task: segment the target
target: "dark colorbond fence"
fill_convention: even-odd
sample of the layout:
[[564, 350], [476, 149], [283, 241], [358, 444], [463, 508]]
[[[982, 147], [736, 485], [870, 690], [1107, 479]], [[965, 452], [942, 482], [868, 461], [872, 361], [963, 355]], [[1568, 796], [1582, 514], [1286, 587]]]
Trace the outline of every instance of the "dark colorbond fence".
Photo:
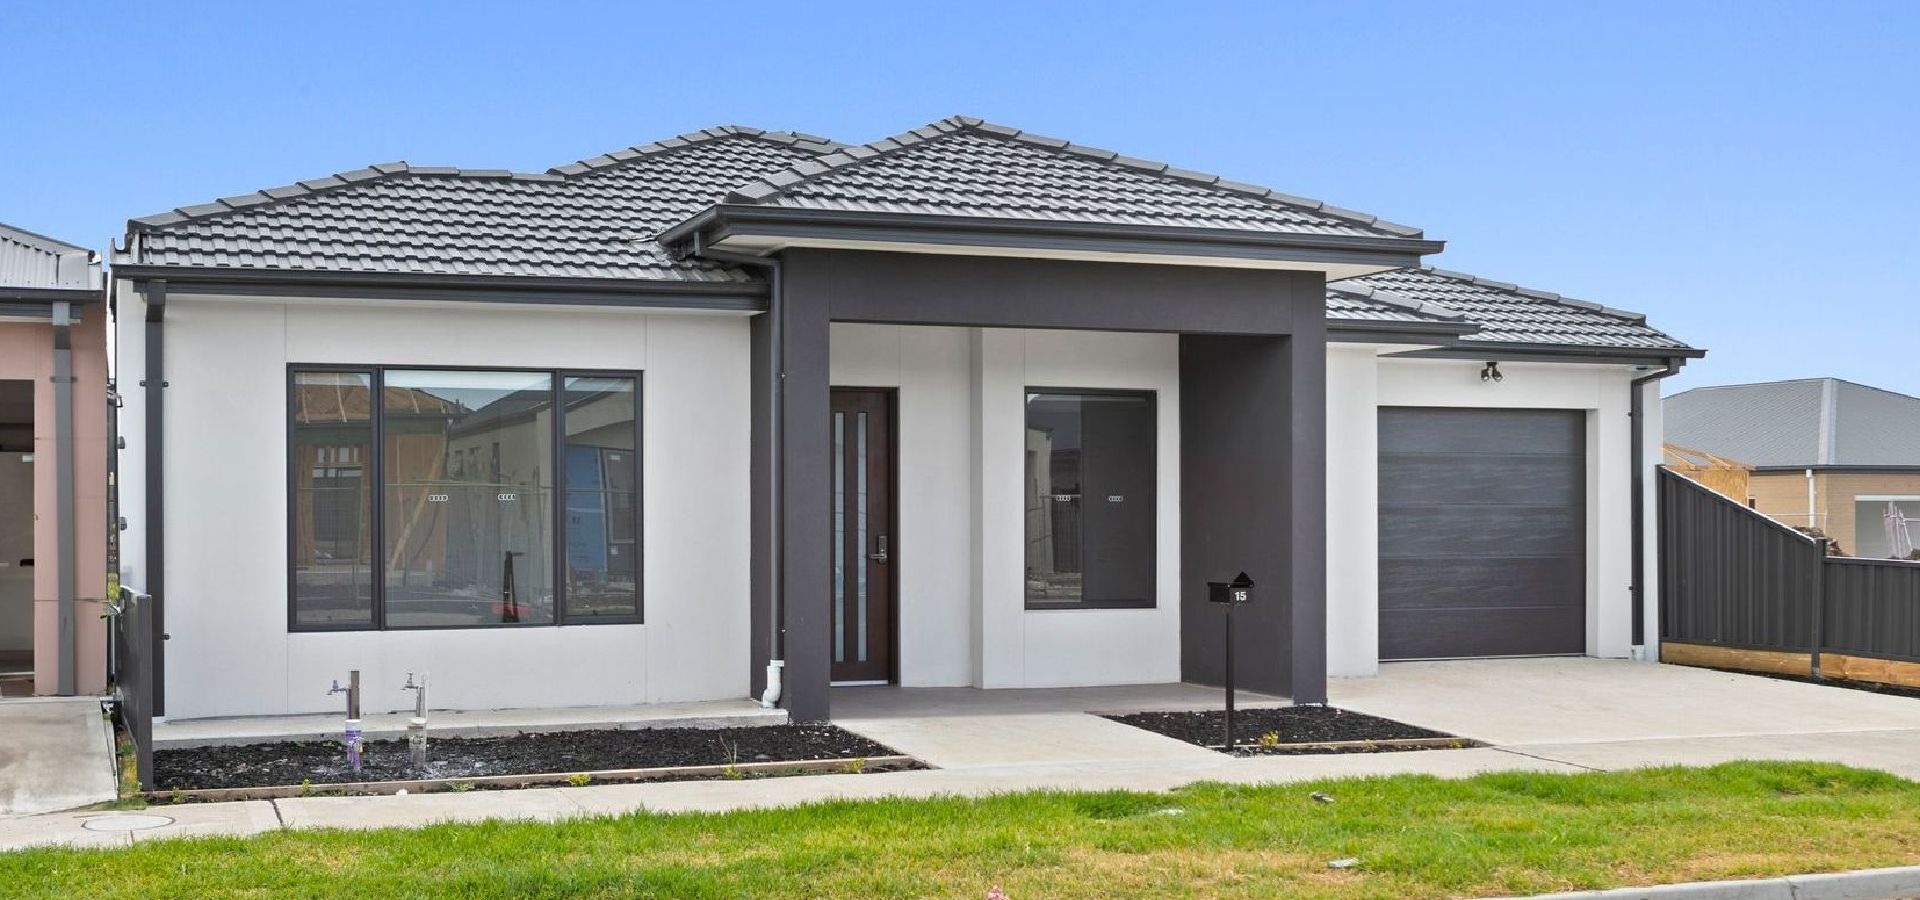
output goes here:
[[155, 634], [151, 611], [151, 599], [149, 595], [121, 586], [117, 608], [111, 618], [112, 632], [110, 666], [117, 718], [135, 745], [137, 777], [143, 790], [152, 789], [153, 655]]
[[1826, 556], [1823, 543], [1751, 510], [1684, 477], [1662, 469], [1659, 478], [1659, 511], [1661, 640], [1667, 642], [1734, 649], [1809, 654], [1812, 674], [1820, 674], [1820, 654], [1920, 664], [1920, 563]]

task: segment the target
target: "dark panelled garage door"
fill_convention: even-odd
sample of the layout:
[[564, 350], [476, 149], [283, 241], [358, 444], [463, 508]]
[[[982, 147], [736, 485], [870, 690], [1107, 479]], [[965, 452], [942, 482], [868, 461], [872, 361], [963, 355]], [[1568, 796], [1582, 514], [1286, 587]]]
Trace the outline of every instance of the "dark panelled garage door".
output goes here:
[[1585, 419], [1579, 411], [1401, 408], [1380, 409], [1380, 611], [1380, 658], [1407, 659], [1584, 653], [1585, 646]]

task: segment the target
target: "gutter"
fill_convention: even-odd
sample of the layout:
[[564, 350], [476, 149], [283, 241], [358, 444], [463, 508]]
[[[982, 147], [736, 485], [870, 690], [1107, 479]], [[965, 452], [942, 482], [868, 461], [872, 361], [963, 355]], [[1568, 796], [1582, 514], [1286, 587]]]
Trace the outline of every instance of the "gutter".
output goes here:
[[770, 532], [768, 536], [769, 558], [769, 611], [768, 654], [765, 688], [760, 700], [761, 707], [770, 709], [779, 705], [783, 692], [785, 622], [784, 585], [784, 552], [786, 523], [784, 517], [785, 456], [784, 450], [785, 380], [783, 277], [782, 261], [777, 257], [761, 257], [714, 250], [706, 247], [703, 236], [696, 232], [692, 249], [694, 255], [718, 262], [765, 270], [768, 284], [766, 313], [771, 330], [769, 351], [768, 422], [772, 459], [768, 461]]
[[1440, 252], [1445, 242], [1429, 239], [1226, 230], [1177, 226], [1132, 225], [931, 214], [801, 209], [720, 203], [657, 234], [654, 240], [670, 249], [698, 245], [686, 254], [718, 259], [707, 247], [730, 238], [749, 236], [789, 241], [827, 239], [997, 246], [1003, 248], [1099, 251], [1127, 254], [1157, 253], [1230, 258], [1376, 262], [1387, 265], [1411, 265], [1404, 260]]
[[1631, 645], [1636, 648], [1639, 658], [1658, 662], [1658, 640], [1648, 641], [1648, 611], [1646, 607], [1647, 556], [1646, 551], [1647, 516], [1645, 492], [1647, 461], [1645, 457], [1645, 415], [1642, 386], [1677, 374], [1685, 363], [1685, 357], [1675, 357], [1666, 360], [1661, 369], [1630, 381], [1631, 461], [1631, 555], [1633, 571], [1630, 581], [1631, 613]]

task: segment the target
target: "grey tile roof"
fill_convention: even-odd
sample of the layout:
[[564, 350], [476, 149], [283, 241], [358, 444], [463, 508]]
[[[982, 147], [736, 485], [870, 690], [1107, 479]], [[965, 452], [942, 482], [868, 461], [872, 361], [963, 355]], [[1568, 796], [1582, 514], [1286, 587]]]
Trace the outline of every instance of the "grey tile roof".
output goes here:
[[643, 279], [725, 283], [752, 280], [740, 270], [703, 261], [673, 259], [652, 239], [661, 229], [711, 205], [728, 190], [757, 176], [845, 145], [809, 135], [724, 126], [634, 147], [538, 173], [383, 164], [130, 221], [128, 250], [116, 261], [153, 265], [360, 272]]
[[740, 188], [726, 198], [731, 203], [820, 210], [945, 215], [1059, 222], [1182, 227], [1256, 232], [1418, 239], [1421, 231], [1313, 200], [1043, 136], [967, 117], [952, 117], [900, 135], [808, 160]]
[[1382, 315], [1405, 317], [1405, 311], [1375, 311], [1370, 315], [1356, 314], [1353, 294], [1336, 298], [1337, 293], [1366, 287], [1406, 301], [1424, 303], [1428, 309], [1447, 311], [1481, 327], [1477, 332], [1461, 337], [1463, 343], [1492, 343], [1604, 349], [1692, 351], [1688, 345], [1646, 324], [1644, 316], [1554, 294], [1442, 269], [1422, 267], [1394, 270], [1332, 282], [1329, 286], [1329, 319], [1377, 320]]
[[1920, 398], [1833, 378], [1810, 379], [1695, 388], [1664, 399], [1665, 440], [1761, 467], [1864, 466], [1920, 466]]
[[93, 253], [84, 248], [16, 227], [0, 224], [0, 287], [43, 289], [94, 289], [99, 287], [100, 279], [98, 263]]
[[1383, 323], [1471, 325], [1463, 314], [1423, 300], [1348, 281], [1338, 281], [1327, 284], [1326, 304], [1328, 319], [1335, 322], [1379, 322]]

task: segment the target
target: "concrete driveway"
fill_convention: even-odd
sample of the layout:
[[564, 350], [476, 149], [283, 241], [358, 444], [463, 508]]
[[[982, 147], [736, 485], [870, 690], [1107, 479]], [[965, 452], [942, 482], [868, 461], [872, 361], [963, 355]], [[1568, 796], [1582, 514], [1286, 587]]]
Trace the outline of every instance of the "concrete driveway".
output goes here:
[[0, 703], [0, 817], [74, 808], [115, 799], [116, 789], [112, 747], [97, 697], [8, 700]]
[[1615, 660], [1556, 658], [1393, 663], [1383, 665], [1377, 678], [1333, 680], [1330, 690], [1332, 704], [1474, 738], [1517, 752], [1585, 767], [1608, 768], [1669, 764], [1707, 764], [1737, 759], [1814, 759], [1873, 767], [1920, 779], [1920, 700], [1833, 687], [1693, 668]]

